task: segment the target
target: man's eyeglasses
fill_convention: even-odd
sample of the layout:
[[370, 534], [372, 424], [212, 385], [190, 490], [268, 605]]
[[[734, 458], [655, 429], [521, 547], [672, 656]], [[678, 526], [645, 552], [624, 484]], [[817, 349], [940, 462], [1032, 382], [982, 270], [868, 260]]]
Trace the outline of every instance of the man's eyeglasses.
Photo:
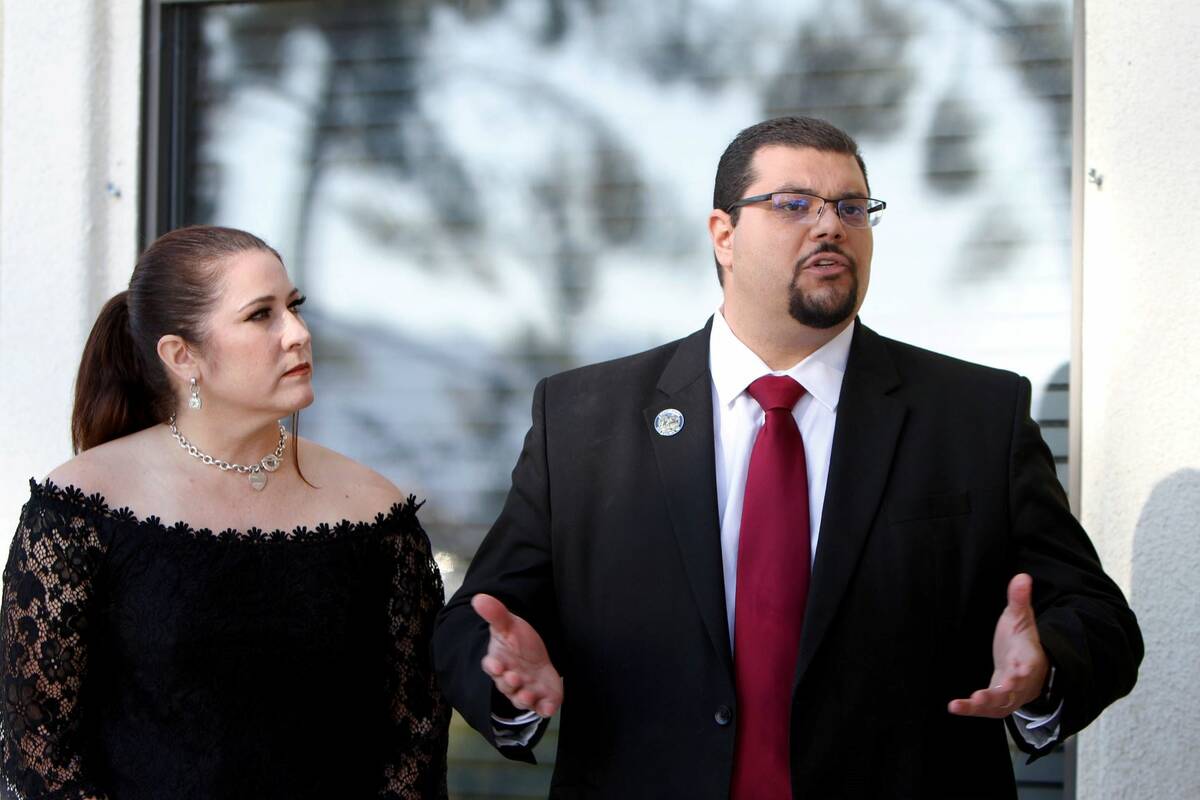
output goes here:
[[849, 227], [864, 228], [877, 225], [886, 206], [886, 202], [872, 198], [848, 198], [837, 200], [806, 194], [790, 192], [774, 192], [743, 198], [733, 203], [725, 209], [727, 213], [738, 207], [761, 202], [770, 202], [773, 210], [787, 220], [802, 224], [812, 224], [817, 222], [826, 204], [834, 204], [841, 222]]

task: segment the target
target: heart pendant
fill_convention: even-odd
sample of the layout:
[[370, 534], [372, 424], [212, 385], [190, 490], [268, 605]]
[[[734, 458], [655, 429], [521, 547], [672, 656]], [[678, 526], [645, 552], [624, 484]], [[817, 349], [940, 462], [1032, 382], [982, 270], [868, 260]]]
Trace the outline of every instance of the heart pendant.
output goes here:
[[254, 471], [249, 474], [249, 482], [252, 488], [257, 491], [261, 491], [265, 488], [268, 479], [266, 473], [262, 471]]

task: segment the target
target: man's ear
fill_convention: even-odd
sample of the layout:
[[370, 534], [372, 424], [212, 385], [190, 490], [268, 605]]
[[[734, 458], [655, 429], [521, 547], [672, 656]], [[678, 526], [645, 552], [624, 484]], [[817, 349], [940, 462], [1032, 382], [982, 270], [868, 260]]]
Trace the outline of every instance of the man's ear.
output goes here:
[[156, 348], [158, 356], [169, 374], [175, 378], [179, 383], [188, 384], [191, 378], [199, 378], [198, 370], [199, 366], [192, 349], [183, 338], [175, 334], [169, 334], [161, 337], [158, 342]]
[[713, 209], [708, 218], [708, 227], [713, 246], [715, 258], [723, 270], [728, 271], [732, 266], [732, 248], [735, 228], [729, 213], [719, 209]]

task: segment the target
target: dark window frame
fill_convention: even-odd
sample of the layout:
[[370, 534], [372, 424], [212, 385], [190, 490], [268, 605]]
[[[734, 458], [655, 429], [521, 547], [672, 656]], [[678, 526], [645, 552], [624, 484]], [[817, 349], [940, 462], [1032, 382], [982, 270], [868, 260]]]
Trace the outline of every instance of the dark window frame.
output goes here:
[[143, 41], [144, 62], [142, 102], [141, 175], [141, 211], [138, 222], [138, 242], [143, 248], [164, 233], [185, 223], [186, 156], [189, 146], [191, 104], [189, 94], [188, 70], [193, 60], [197, 31], [198, 11], [206, 7], [237, 4], [246, 0], [146, 0], [144, 8]]

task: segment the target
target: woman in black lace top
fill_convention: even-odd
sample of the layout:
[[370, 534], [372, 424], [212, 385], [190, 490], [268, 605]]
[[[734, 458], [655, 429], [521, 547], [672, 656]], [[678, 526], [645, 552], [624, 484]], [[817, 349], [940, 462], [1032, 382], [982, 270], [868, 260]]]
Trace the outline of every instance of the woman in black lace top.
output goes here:
[[5, 569], [0, 637], [0, 798], [149, 798], [444, 798], [448, 709], [436, 688], [426, 655], [433, 619], [443, 601], [442, 584], [413, 501], [376, 473], [312, 442], [292, 439], [277, 422], [313, 402], [309, 333], [297, 310], [303, 299], [289, 281], [277, 253], [255, 236], [228, 228], [196, 227], [168, 233], [140, 257], [128, 289], [106, 304], [87, 343], [76, 386], [73, 436], [78, 455], [31, 488]]

